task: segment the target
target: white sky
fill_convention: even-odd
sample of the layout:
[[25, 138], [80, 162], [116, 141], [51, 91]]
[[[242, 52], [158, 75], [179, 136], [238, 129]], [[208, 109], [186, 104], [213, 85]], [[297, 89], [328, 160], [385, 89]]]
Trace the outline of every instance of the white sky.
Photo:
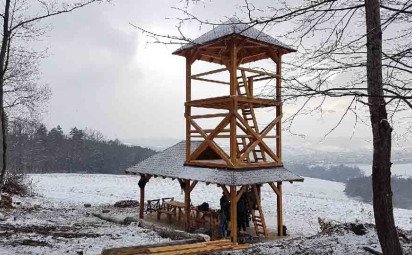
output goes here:
[[[48, 83], [52, 90], [52, 97], [44, 115], [44, 120], [49, 128], [61, 125], [66, 132], [72, 127], [97, 129], [107, 137], [123, 139], [159, 137], [176, 138], [184, 138], [184, 117], [185, 62], [183, 58], [170, 54], [179, 46], [168, 46], [147, 44], [147, 39], [128, 23], [132, 23], [160, 33], [168, 33], [176, 31], [174, 27], [176, 21], [164, 19], [168, 17], [173, 17], [177, 12], [170, 7], [179, 5], [180, 1], [167, 1], [157, 0], [147, 1], [125, 0], [116, 0], [111, 4], [102, 4], [88, 7], [71, 14], [53, 18], [49, 23], [54, 27], [42, 43], [49, 48], [50, 56], [42, 64], [43, 82]], [[309, 116], [297, 120], [294, 130], [317, 138], [323, 135], [337, 122], [345, 102], [337, 99], [328, 101], [325, 107], [330, 110], [323, 115]], [[191, 11], [209, 19], [215, 19], [233, 15], [233, 7], [244, 1], [205, 1], [205, 6], [201, 5]], [[353, 128], [351, 121], [347, 121], [331, 135], [348, 138], [352, 135]], [[355, 136], [370, 136], [368, 126], [358, 125]], [[212, 95], [216, 92], [210, 86], [194, 92], [203, 95]], [[195, 37], [202, 33], [196, 25], [187, 29], [190, 36]], [[283, 108], [286, 114], [296, 109], [292, 106]], [[276, 31], [269, 33], [276, 38]]]

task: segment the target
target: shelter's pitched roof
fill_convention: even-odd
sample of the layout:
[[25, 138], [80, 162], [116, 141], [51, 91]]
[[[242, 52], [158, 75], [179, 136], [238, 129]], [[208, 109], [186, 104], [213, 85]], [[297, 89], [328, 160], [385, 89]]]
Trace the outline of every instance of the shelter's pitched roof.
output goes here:
[[242, 22], [235, 18], [232, 18], [224, 23], [213, 28], [211, 31], [207, 32], [191, 42], [184, 45], [172, 54], [177, 54], [182, 51], [189, 49], [196, 46], [204, 45], [215, 40], [231, 35], [240, 35], [251, 39], [269, 44], [278, 47], [283, 48], [291, 52], [295, 52], [296, 50], [274, 38], [259, 30], [254, 27], [250, 27], [249, 25]]
[[[148, 174], [171, 178], [187, 179], [225, 185], [239, 185], [257, 184], [282, 181], [303, 181], [302, 177], [296, 175], [282, 167], [250, 170], [227, 170], [210, 168], [186, 166], [183, 165], [185, 157], [185, 142], [183, 141], [169, 148], [150, 157], [134, 166], [127, 169], [125, 173], [132, 174]], [[199, 146], [200, 142], [192, 142], [192, 146], [195, 147]]]

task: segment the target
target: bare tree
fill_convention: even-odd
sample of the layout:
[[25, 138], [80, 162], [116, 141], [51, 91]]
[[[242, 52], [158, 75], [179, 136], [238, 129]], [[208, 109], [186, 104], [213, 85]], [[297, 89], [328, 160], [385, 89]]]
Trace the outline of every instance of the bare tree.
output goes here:
[[[354, 127], [358, 121], [366, 121], [359, 118], [359, 111], [368, 111], [373, 140], [373, 163], [372, 167], [373, 183], [373, 207], [379, 240], [384, 254], [403, 254], [394, 222], [391, 183], [391, 154], [392, 130], [398, 113], [409, 114], [412, 108], [412, 0], [367, 0], [363, 1], [347, 0], [315, 0], [302, 3], [298, 1], [277, 1], [271, 6], [259, 7], [257, 2], [246, 0], [239, 8], [244, 21], [239, 23], [260, 27], [264, 30], [275, 28], [279, 36], [287, 39], [299, 50], [291, 61], [281, 65], [285, 69], [283, 80], [283, 102], [300, 102], [300, 108], [288, 119], [290, 128], [296, 116], [309, 111], [321, 111], [326, 98], [348, 98], [348, 104], [335, 128], [351, 113], [355, 116]], [[157, 43], [185, 43], [190, 41], [182, 32], [186, 22], [196, 22], [201, 26], [214, 26], [222, 24], [222, 21], [211, 22], [200, 18], [190, 13], [187, 8], [183, 8], [181, 16], [177, 17], [177, 34], [173, 35], [158, 34], [152, 31], [138, 28]]]
[[39, 72], [38, 67], [38, 63], [43, 56], [44, 58], [44, 52], [34, 50], [29, 43], [40, 38], [47, 32], [47, 28], [39, 22], [51, 17], [71, 12], [75, 10], [105, 0], [81, 0], [69, 3], [55, 0], [5, 0], [3, 3], [3, 10], [0, 14], [2, 21], [2, 35], [0, 51], [0, 112], [2, 151], [2, 166], [0, 174], [0, 192], [2, 189], [7, 168], [7, 159], [6, 154], [7, 148], [6, 133], [7, 135], [6, 118], [7, 110], [9, 114], [14, 108], [16, 114], [20, 112], [24, 109], [34, 110], [39, 103], [47, 99], [49, 94], [48, 88], [38, 84]]

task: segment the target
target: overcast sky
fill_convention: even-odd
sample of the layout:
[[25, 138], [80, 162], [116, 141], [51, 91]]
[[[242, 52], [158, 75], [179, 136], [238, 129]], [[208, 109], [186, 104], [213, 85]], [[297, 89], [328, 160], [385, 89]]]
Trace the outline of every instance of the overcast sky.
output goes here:
[[[176, 11], [170, 8], [182, 3], [175, 1], [154, 0], [148, 1], [124, 0], [114, 0], [112, 4], [99, 4], [82, 9], [70, 14], [51, 19], [48, 23], [52, 25], [52, 30], [41, 44], [49, 48], [50, 57], [44, 60], [41, 66], [43, 81], [52, 88], [52, 96], [44, 115], [44, 121], [49, 128], [61, 125], [66, 132], [74, 126], [99, 130], [108, 138], [130, 139], [135, 138], [184, 138], [184, 114], [185, 64], [184, 58], [170, 54], [179, 46], [168, 46], [147, 44], [147, 39], [128, 23], [132, 23], [162, 33], [174, 31], [176, 22], [165, 18], [176, 16]], [[340, 100], [332, 100], [325, 107], [325, 116], [310, 116], [297, 120], [295, 127], [295, 131], [318, 137], [327, 132], [336, 122], [345, 102]], [[206, 4], [191, 8], [194, 13], [210, 19], [216, 19], [233, 15], [234, 6], [244, 1], [206, 1]], [[332, 136], [348, 137], [352, 135], [352, 125], [349, 121], [332, 134]], [[368, 126], [358, 125], [356, 136], [369, 136]], [[197, 25], [187, 31], [191, 37], [202, 35]], [[197, 91], [212, 96], [214, 91], [210, 88]], [[283, 109], [287, 114], [293, 107]], [[276, 38], [276, 34], [273, 30], [269, 33]]]

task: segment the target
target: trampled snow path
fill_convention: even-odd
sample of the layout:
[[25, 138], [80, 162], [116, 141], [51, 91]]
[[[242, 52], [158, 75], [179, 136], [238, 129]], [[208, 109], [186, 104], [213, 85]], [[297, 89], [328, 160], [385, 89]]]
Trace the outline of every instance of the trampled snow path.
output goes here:
[[[341, 183], [310, 178], [306, 178], [304, 183], [283, 184], [284, 196], [284, 222], [292, 236], [309, 235], [317, 233], [319, 229], [318, 222], [318, 217], [343, 222], [352, 222], [358, 220], [365, 223], [373, 223], [373, 210], [371, 205], [347, 197], [344, 193], [344, 184]], [[43, 174], [41, 175], [31, 175], [36, 192], [51, 202], [82, 205], [84, 203], [98, 204], [113, 203], [120, 200], [129, 199], [139, 199], [138, 176], [118, 175], [63, 174]], [[159, 178], [150, 180], [146, 187], [146, 198], [151, 199], [174, 196], [178, 200], [183, 201], [183, 194], [177, 181]], [[207, 186], [200, 182], [192, 192], [192, 204], [199, 204], [207, 201], [213, 208], [219, 208], [219, 200], [222, 193], [221, 189], [213, 185]], [[272, 229], [276, 228], [276, 196], [267, 184], [262, 190], [263, 205], [268, 226]], [[412, 210], [400, 209], [394, 209], [396, 223], [401, 229], [412, 230]]]

